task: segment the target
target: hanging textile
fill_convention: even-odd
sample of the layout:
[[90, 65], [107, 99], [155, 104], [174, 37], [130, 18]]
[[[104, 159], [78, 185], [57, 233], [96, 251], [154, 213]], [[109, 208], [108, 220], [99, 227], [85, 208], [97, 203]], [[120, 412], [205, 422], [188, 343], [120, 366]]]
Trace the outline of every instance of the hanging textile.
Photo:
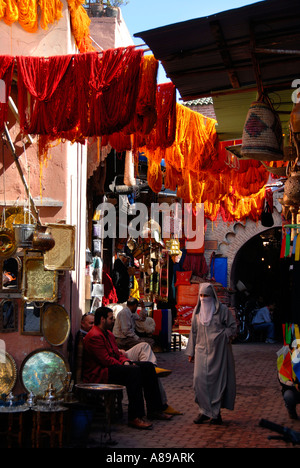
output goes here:
[[21, 130], [25, 133], [47, 135], [51, 138], [67, 138], [73, 141], [83, 137], [108, 135], [122, 129], [133, 117], [136, 105], [138, 79], [143, 51], [136, 51], [133, 47], [105, 50], [102, 54], [92, 53], [48, 57], [17, 57], [18, 77], [18, 95]]
[[140, 133], [143, 135], [147, 135], [153, 128], [157, 120], [156, 101], [157, 82], [158, 62], [153, 55], [144, 55], [142, 62], [142, 67], [140, 76], [139, 89], [137, 100], [137, 104], [134, 119], [134, 130], [130, 133]]
[[90, 94], [88, 105], [86, 105], [86, 118], [81, 119], [82, 132], [85, 136], [106, 135], [122, 130], [133, 118], [136, 106], [137, 98], [139, 77], [143, 52], [142, 50], [136, 50], [133, 45], [127, 48], [110, 49], [105, 51], [101, 54], [89, 54], [91, 59], [90, 64], [90, 69], [85, 71], [89, 72], [88, 80], [86, 84]]
[[0, 56], [0, 79], [2, 80], [0, 83], [0, 131], [2, 132], [4, 129], [4, 123], [7, 121], [8, 105], [11, 88], [12, 79], [14, 63], [14, 57], [3, 55], [5, 56]]
[[37, 0], [21, 0], [17, 2], [18, 12], [18, 21], [24, 30], [28, 32], [35, 33], [38, 29], [38, 7]]
[[[40, 24], [42, 29], [47, 30], [49, 25], [54, 23], [62, 18], [62, 11], [63, 5], [61, 1], [59, 0], [39, 0], [39, 5], [41, 13], [41, 15]], [[20, 23], [20, 18], [19, 21]]]
[[29, 57], [17, 56], [18, 82], [18, 104], [20, 119], [20, 126], [22, 131], [27, 134], [49, 135], [51, 137], [60, 137], [60, 132], [70, 130], [76, 126], [79, 117], [77, 83], [76, 77], [74, 71], [75, 62], [70, 54], [69, 56], [55, 56], [47, 58], [39, 57]]
[[90, 30], [89, 29], [90, 23], [91, 21], [86, 11], [83, 6], [85, 0], [67, 0], [69, 10], [71, 19], [71, 29], [77, 46], [81, 53], [86, 52], [85, 47], [85, 43], [88, 39]]

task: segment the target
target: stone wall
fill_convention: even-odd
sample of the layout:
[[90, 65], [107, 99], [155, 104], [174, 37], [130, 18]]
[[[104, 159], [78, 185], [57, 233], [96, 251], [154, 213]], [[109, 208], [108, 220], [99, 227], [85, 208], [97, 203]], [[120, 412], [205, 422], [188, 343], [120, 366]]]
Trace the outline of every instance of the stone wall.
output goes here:
[[[268, 230], [269, 228], [262, 226], [261, 222], [254, 222], [250, 220], [243, 222], [227, 223], [220, 220], [216, 222], [207, 221], [205, 236], [205, 242], [206, 246], [205, 251], [205, 257], [208, 265], [210, 265], [211, 259], [213, 252], [217, 255], [228, 258], [227, 286], [233, 288], [234, 284], [231, 284], [231, 271], [234, 260], [240, 248], [253, 237], [260, 233]], [[281, 206], [277, 201], [278, 196], [275, 193], [274, 200], [274, 207], [273, 211], [274, 227], [282, 227], [281, 210]]]

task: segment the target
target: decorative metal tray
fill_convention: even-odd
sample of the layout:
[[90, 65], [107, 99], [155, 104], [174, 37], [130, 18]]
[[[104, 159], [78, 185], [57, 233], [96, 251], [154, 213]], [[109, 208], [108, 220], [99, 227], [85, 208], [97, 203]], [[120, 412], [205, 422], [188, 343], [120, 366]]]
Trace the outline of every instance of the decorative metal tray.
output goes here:
[[47, 231], [50, 231], [55, 241], [55, 246], [44, 254], [44, 265], [47, 270], [74, 270], [75, 266], [75, 227], [70, 225], [56, 224], [47, 224]]
[[20, 375], [21, 382], [28, 393], [32, 392], [36, 396], [43, 396], [51, 383], [54, 388], [57, 395], [64, 389], [64, 385], [69, 371], [69, 367], [63, 356], [56, 351], [49, 349], [38, 349], [29, 354], [24, 360], [21, 366]]
[[85, 383], [81, 384], [76, 384], [75, 387], [81, 390], [92, 391], [120, 391], [125, 389], [125, 387], [121, 385], [111, 384], [97, 384], [89, 383], [83, 384]]
[[45, 270], [43, 256], [33, 257], [27, 256], [29, 257], [24, 258], [24, 267], [23, 271], [24, 275], [24, 299], [29, 302], [53, 302], [57, 300], [58, 282], [58, 277], [57, 272]]
[[68, 314], [64, 307], [58, 304], [52, 304], [47, 306], [42, 315], [42, 332], [44, 336], [48, 343], [54, 346], [59, 346], [63, 344], [67, 339], [69, 335], [70, 331], [70, 319]]
[[7, 352], [0, 350], [0, 394], [9, 394], [13, 388], [16, 382], [17, 376], [17, 367], [15, 362], [12, 356]]

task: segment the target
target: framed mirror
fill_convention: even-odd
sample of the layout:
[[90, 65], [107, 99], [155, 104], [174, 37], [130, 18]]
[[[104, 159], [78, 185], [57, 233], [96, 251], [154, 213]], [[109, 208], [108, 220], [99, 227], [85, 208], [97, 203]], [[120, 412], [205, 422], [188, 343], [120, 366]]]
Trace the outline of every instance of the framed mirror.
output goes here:
[[5, 333], [18, 331], [18, 305], [16, 301], [11, 299], [5, 299], [0, 302], [0, 332]]
[[43, 304], [40, 305], [34, 302], [25, 302], [23, 307], [21, 325], [21, 333], [31, 335], [42, 335], [41, 328], [41, 320], [43, 308]]
[[59, 394], [64, 389], [64, 385], [69, 371], [69, 367], [66, 360], [59, 352], [45, 348], [36, 350], [29, 354], [24, 360], [21, 365], [20, 374], [21, 383], [27, 392], [32, 392], [37, 396], [43, 396], [50, 384], [55, 388], [56, 394]]

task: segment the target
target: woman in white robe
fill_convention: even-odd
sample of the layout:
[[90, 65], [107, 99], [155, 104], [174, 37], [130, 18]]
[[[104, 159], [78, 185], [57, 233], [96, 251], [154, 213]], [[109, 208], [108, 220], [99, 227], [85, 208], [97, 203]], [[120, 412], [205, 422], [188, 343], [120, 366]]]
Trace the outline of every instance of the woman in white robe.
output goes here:
[[189, 361], [194, 363], [194, 375], [193, 384], [195, 395], [195, 400], [200, 409], [200, 413], [194, 421], [197, 425], [209, 420], [214, 424], [221, 424], [222, 422], [220, 411], [222, 407], [233, 411], [236, 394], [235, 367], [231, 344], [231, 340], [236, 334], [237, 325], [235, 320], [229, 309], [223, 304], [219, 302], [215, 289], [210, 283], [200, 283], [198, 302], [193, 312], [192, 323], [186, 353], [189, 357]]

